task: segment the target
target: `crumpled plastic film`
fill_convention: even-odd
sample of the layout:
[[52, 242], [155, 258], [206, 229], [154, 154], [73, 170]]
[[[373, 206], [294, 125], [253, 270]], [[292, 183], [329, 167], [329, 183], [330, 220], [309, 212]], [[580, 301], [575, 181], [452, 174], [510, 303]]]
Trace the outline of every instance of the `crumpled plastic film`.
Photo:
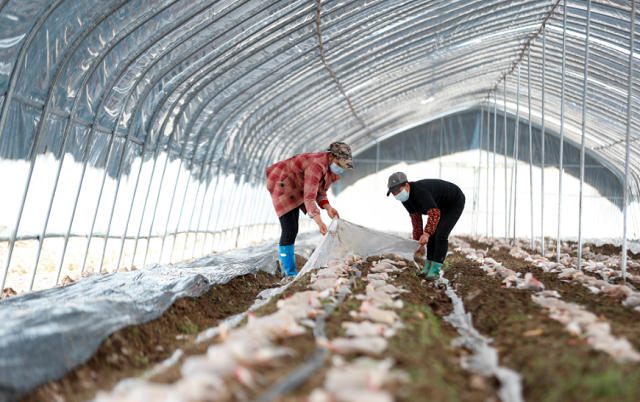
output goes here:
[[[261, 245], [203, 257], [190, 262], [168, 266], [153, 264], [142, 270], [104, 275], [95, 274], [70, 285], [8, 298], [0, 301], [0, 394], [0, 401], [14, 401], [44, 383], [60, 378], [89, 359], [108, 335], [122, 328], [147, 322], [157, 318], [179, 298], [200, 296], [208, 291], [212, 285], [225, 283], [237, 276], [256, 273], [260, 270], [275, 272], [276, 246], [274, 240]], [[305, 245], [305, 236], [301, 236], [301, 243]]]
[[352, 223], [340, 218], [334, 218], [328, 228], [329, 232], [324, 237], [299, 274], [304, 274], [313, 269], [327, 265], [332, 260], [338, 260], [350, 255], [360, 255], [364, 260], [369, 256], [392, 253], [409, 260], [413, 260], [413, 255], [420, 246], [418, 242], [410, 239], [380, 232]]
[[483, 337], [473, 326], [471, 314], [466, 312], [462, 301], [450, 286], [448, 280], [441, 275], [438, 283], [446, 286], [446, 293], [451, 299], [453, 306], [453, 312], [442, 319], [450, 323], [457, 329], [460, 337], [453, 341], [459, 346], [465, 346], [474, 352], [471, 356], [462, 356], [461, 366], [465, 369], [480, 375], [489, 376], [494, 376], [500, 381], [499, 398], [504, 402], [524, 402], [522, 391], [522, 376], [513, 370], [499, 366], [499, 359], [497, 350], [488, 345], [493, 340]]

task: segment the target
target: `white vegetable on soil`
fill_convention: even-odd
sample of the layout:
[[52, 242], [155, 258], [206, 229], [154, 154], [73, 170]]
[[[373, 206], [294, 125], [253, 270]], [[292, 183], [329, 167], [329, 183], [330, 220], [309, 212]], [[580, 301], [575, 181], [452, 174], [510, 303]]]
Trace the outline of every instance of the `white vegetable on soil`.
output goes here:
[[[640, 362], [640, 355], [625, 338], [616, 338], [610, 332], [609, 324], [598, 320], [596, 315], [583, 309], [579, 306], [559, 300], [560, 296], [556, 291], [550, 291], [540, 292], [544, 290], [544, 285], [533, 278], [532, 273], [526, 273], [524, 279], [520, 279], [494, 260], [489, 258], [483, 259], [481, 254], [472, 249], [462, 248], [465, 243], [458, 241], [460, 250], [472, 253], [466, 257], [474, 259], [478, 258], [483, 265], [479, 267], [492, 276], [501, 276], [507, 273], [507, 278], [503, 281], [506, 287], [514, 286], [519, 289], [525, 289], [539, 292], [532, 299], [542, 307], [549, 310], [549, 317], [562, 323], [571, 334], [586, 336], [588, 344], [595, 349], [605, 352], [620, 361]], [[505, 244], [499, 244], [499, 248], [506, 248], [513, 257], [530, 261], [542, 268], [543, 272], [558, 273], [559, 278], [566, 279], [586, 287], [594, 293], [602, 293], [616, 297], [625, 298], [621, 303], [626, 307], [634, 307], [635, 311], [640, 311], [640, 292], [636, 292], [628, 286], [614, 284], [585, 274], [584, 271], [595, 272], [606, 278], [619, 273], [610, 266], [616, 266], [617, 262], [615, 258], [592, 254], [587, 246], [584, 250], [586, 259], [582, 262], [580, 270], [577, 265], [577, 257], [561, 256], [561, 263], [551, 262], [545, 257], [529, 254], [520, 247], [515, 247]]]
[[589, 345], [596, 349], [609, 354], [621, 362], [640, 362], [640, 354], [633, 347], [627, 339], [614, 337], [611, 333], [609, 324], [598, 320], [598, 318], [595, 314], [585, 311], [578, 306], [552, 297], [545, 297], [532, 295], [532, 300], [549, 311], [549, 317], [563, 323], [569, 331], [576, 335], [584, 334]]
[[[246, 326], [228, 331], [223, 325], [220, 331], [220, 342], [209, 347], [205, 355], [187, 357], [180, 370], [182, 378], [172, 385], [156, 384], [145, 381], [136, 381], [126, 387], [116, 388], [110, 393], [100, 392], [95, 400], [102, 402], [165, 401], [229, 401], [232, 396], [225, 380], [233, 378], [244, 387], [255, 390], [258, 380], [251, 370], [252, 364], [271, 365], [284, 356], [292, 356], [297, 352], [290, 348], [276, 346], [274, 341], [306, 333], [305, 326], [314, 327], [316, 323], [309, 318], [315, 317], [323, 308], [322, 299], [337, 300], [333, 297], [351, 294], [346, 277], [351, 269], [347, 264], [361, 262], [360, 256], [350, 256], [342, 260], [335, 260], [312, 276], [311, 290], [299, 292], [276, 303], [278, 312], [258, 318], [250, 311]], [[382, 306], [402, 308], [402, 301], [393, 299], [399, 292], [406, 291], [386, 283], [389, 278], [386, 272], [399, 271], [394, 264], [401, 265], [394, 254], [386, 257], [394, 260], [378, 264], [385, 270], [371, 276], [366, 295], [359, 295], [358, 299], [363, 300], [359, 315], [365, 322], [343, 322], [347, 338], [327, 339], [316, 339], [317, 343], [337, 353], [346, 354], [354, 352], [378, 356], [388, 348], [386, 337], [393, 336], [402, 325], [395, 312], [378, 308]], [[333, 368], [340, 371], [332, 372], [325, 381], [326, 390], [315, 390], [308, 400], [317, 401], [393, 401], [393, 396], [389, 392], [380, 390], [381, 385], [407, 376], [400, 372], [389, 372], [394, 363], [388, 359], [380, 361], [367, 358]], [[352, 378], [349, 386], [337, 386], [337, 381]]]

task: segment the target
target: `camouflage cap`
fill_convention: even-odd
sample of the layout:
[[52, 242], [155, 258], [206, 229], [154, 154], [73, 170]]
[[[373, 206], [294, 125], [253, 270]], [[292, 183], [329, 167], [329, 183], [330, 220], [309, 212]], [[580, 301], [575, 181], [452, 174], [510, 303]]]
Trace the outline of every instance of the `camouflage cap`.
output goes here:
[[354, 169], [352, 161], [351, 148], [345, 143], [339, 142], [335, 142], [330, 145], [328, 150], [337, 158], [339, 163], [343, 168], [348, 169]]

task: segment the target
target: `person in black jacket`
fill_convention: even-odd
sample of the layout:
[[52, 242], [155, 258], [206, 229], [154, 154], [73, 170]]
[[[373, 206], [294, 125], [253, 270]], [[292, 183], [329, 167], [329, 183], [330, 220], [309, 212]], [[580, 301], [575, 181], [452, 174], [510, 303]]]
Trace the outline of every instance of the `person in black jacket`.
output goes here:
[[[448, 250], [448, 237], [463, 212], [465, 203], [465, 196], [457, 185], [443, 180], [435, 179], [426, 179], [413, 182], [409, 182], [406, 175], [400, 171], [389, 176], [387, 197], [392, 193], [397, 200], [401, 201], [411, 217], [413, 228], [413, 238], [426, 246], [426, 264], [421, 273], [427, 273], [427, 279], [437, 279]], [[428, 215], [427, 223], [423, 230], [423, 224], [422, 215]]]

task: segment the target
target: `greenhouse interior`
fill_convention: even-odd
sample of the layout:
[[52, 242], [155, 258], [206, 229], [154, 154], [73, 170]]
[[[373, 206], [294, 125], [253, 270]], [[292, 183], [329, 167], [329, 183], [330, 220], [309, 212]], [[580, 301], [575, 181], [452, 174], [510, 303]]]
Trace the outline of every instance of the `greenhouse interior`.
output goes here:
[[400, 401], [639, 401], [640, 397], [640, 32], [636, 0], [0, 0], [0, 201], [0, 401], [110, 402], [301, 401], [317, 402]]

